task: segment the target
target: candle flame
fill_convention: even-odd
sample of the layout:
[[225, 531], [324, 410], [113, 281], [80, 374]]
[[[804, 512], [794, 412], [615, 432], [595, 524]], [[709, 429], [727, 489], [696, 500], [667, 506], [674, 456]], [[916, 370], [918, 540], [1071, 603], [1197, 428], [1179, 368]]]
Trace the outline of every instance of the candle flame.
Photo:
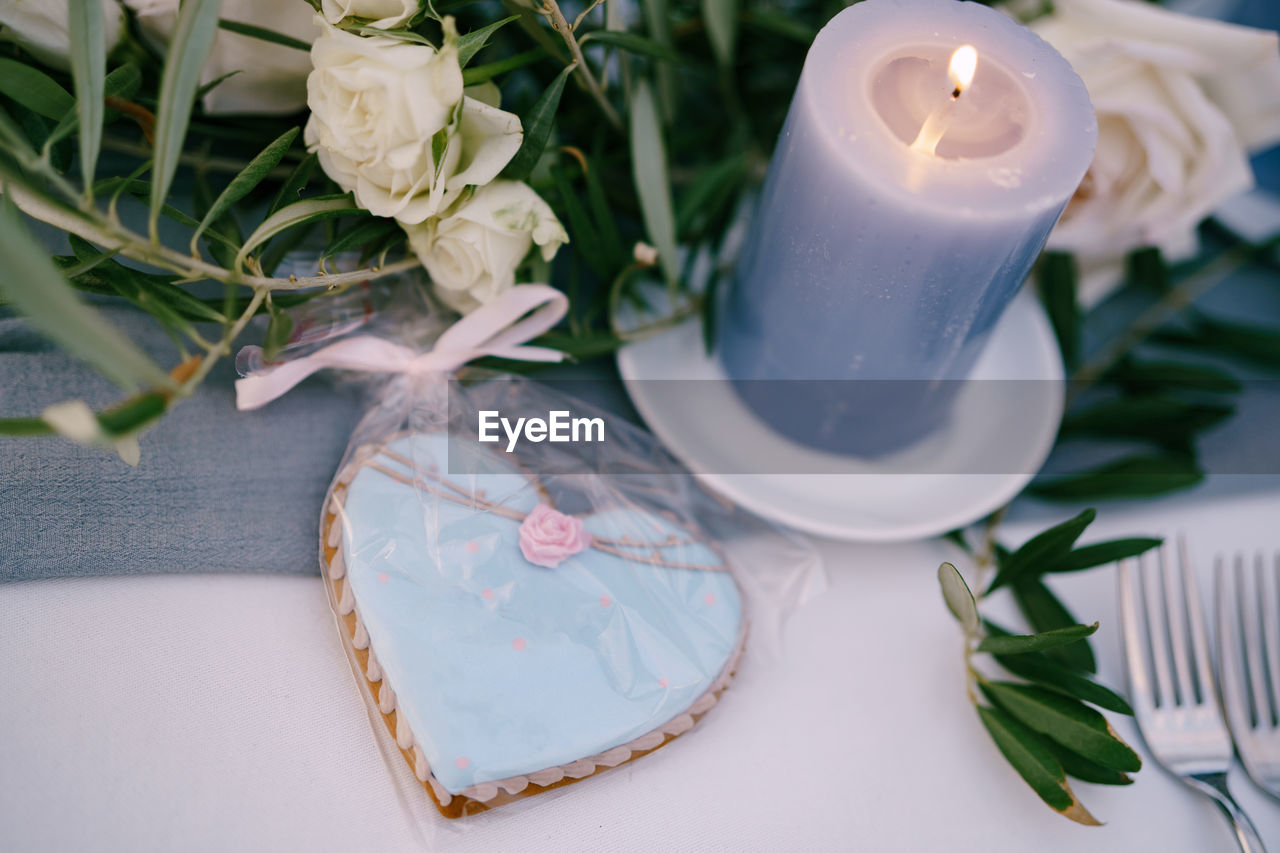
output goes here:
[[950, 59], [948, 73], [954, 88], [952, 97], [957, 97], [970, 86], [975, 74], [978, 58], [977, 50], [972, 45], [966, 44], [955, 50]]

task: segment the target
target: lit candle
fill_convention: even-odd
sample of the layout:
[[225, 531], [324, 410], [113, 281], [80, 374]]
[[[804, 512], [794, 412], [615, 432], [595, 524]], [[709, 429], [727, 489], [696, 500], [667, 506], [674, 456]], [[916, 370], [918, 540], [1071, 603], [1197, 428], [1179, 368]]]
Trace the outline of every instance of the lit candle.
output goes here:
[[[943, 423], [953, 380], [967, 375], [993, 326], [1026, 278], [1046, 238], [1089, 166], [1097, 136], [1096, 120], [1085, 87], [1064, 58], [1031, 31], [986, 6], [953, 0], [865, 0], [838, 13], [819, 34], [808, 55], [732, 285], [720, 339], [720, 359], [746, 401], [781, 432], [808, 444], [847, 452], [879, 452], [911, 442]], [[928, 380], [911, 383], [780, 383], [755, 380]]]

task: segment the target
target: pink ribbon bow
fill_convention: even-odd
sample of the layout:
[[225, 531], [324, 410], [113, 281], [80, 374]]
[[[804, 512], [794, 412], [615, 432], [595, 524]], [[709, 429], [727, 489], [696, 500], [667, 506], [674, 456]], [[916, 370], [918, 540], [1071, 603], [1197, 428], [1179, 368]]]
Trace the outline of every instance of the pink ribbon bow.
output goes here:
[[495, 300], [462, 317], [442, 334], [430, 350], [423, 352], [374, 336], [363, 335], [341, 340], [306, 356], [240, 379], [235, 383], [237, 408], [241, 410], [255, 409], [281, 396], [313, 373], [326, 368], [411, 375], [448, 374], [475, 359], [486, 356], [538, 362], [555, 362], [564, 359], [564, 353], [550, 348], [524, 345], [530, 340], [555, 326], [567, 311], [568, 301], [563, 293], [545, 284], [525, 284], [512, 287]]

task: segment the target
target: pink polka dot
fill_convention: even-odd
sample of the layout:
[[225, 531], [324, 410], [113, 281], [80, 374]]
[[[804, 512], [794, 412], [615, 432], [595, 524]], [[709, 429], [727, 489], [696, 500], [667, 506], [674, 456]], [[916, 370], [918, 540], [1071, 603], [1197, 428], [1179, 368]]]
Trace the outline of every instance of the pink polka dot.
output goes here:
[[379, 583], [384, 584], [388, 583], [389, 579], [389, 575], [385, 572], [383, 572], [378, 575], [377, 579]]
[[455, 762], [457, 768], [465, 770], [469, 765], [469, 759], [464, 756], [462, 757], [458, 757]]
[[704, 599], [707, 605], [714, 605], [716, 602], [716, 596], [712, 593], [707, 593]]
[[512, 648], [517, 651], [521, 651], [525, 649], [527, 644], [525, 638], [519, 637], [512, 641]]
[[474, 554], [478, 553], [480, 545], [476, 541], [472, 540], [465, 543], [465, 549], [468, 554]]
[[496, 597], [494, 591], [490, 588], [484, 588], [481, 593], [482, 598], [486, 600], [492, 600]]
[[602, 595], [600, 599], [600, 603], [602, 607], [608, 607], [612, 604], [611, 598], [607, 595]]
[[666, 689], [669, 685], [669, 681], [666, 677], [662, 677], [664, 678], [659, 679], [658, 683], [660, 687]]

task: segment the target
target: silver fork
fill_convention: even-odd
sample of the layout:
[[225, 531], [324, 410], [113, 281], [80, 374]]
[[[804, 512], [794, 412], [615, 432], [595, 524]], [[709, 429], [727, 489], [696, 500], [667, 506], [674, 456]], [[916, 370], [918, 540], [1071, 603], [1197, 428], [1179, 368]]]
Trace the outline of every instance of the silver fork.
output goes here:
[[1263, 555], [1257, 554], [1252, 572], [1247, 571], [1243, 555], [1235, 555], [1232, 572], [1220, 556], [1216, 564], [1219, 655], [1223, 704], [1237, 750], [1250, 777], [1267, 793], [1280, 800], [1280, 555], [1276, 556], [1273, 572], [1267, 572]]
[[1253, 825], [1228, 791], [1227, 774], [1233, 759], [1232, 743], [1218, 703], [1197, 584], [1189, 570], [1185, 542], [1179, 539], [1180, 563], [1176, 568], [1165, 544], [1160, 547], [1157, 560], [1148, 555], [1120, 562], [1120, 610], [1129, 676], [1131, 703], [1145, 743], [1158, 762], [1187, 785], [1212, 799], [1232, 824], [1241, 853], [1264, 853], [1264, 848]]

